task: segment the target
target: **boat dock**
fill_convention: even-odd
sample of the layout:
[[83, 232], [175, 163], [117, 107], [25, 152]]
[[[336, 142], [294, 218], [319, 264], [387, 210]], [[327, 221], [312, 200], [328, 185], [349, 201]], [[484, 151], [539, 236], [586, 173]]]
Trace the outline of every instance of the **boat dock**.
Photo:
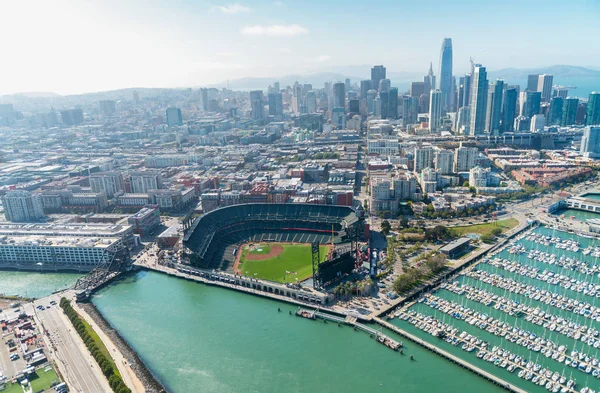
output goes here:
[[464, 368], [469, 370], [478, 375], [509, 391], [517, 393], [526, 393], [526, 391], [499, 378], [494, 375], [483, 370], [470, 363], [459, 358], [445, 351], [430, 343], [415, 336], [392, 324], [378, 317], [374, 318], [375, 322], [388, 329], [391, 330], [400, 335], [443, 357]]
[[355, 317], [348, 316], [344, 318], [326, 313], [322, 313], [318, 309], [314, 310], [308, 310], [299, 307], [295, 314], [297, 315], [311, 320], [322, 319], [325, 321], [330, 321], [336, 323], [339, 325], [343, 324], [351, 326], [356, 330], [360, 330], [366, 332], [372, 337], [376, 338], [377, 341], [391, 349], [396, 351], [402, 348], [403, 344], [380, 332], [373, 328], [357, 322]]

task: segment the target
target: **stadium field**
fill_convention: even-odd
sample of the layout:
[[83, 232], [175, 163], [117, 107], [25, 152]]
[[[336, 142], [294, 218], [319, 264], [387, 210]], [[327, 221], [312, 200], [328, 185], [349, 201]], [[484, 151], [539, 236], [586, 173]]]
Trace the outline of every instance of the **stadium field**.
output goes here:
[[[236, 273], [250, 277], [283, 283], [289, 283], [300, 282], [312, 276], [312, 265], [311, 244], [271, 243], [263, 243], [249, 243], [242, 246], [239, 258], [234, 268]], [[320, 245], [320, 261], [322, 262], [327, 259], [330, 247], [329, 245]]]

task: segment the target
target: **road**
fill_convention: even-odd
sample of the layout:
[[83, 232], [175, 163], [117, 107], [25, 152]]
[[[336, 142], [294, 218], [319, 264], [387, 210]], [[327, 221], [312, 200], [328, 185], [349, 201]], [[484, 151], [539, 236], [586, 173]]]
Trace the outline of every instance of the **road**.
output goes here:
[[58, 305], [40, 311], [34, 307], [40, 304], [47, 307], [51, 299], [59, 303], [59, 297], [50, 297], [26, 305], [26, 312], [35, 316], [44, 328], [44, 338], [48, 344], [49, 350], [55, 357], [59, 368], [66, 380], [71, 392], [108, 392], [112, 391], [101, 371], [87, 350], [82, 340], [74, 330], [71, 324]]

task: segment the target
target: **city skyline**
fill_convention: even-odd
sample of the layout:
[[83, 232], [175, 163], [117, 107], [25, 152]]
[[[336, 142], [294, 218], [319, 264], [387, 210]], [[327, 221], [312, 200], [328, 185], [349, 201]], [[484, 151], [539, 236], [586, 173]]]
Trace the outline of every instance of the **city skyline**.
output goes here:
[[[599, 35], [599, 5], [583, 1], [564, 4], [556, 2], [552, 8], [537, 0], [513, 8], [511, 2], [480, 5], [468, 2], [449, 4], [435, 2], [436, 11], [426, 25], [416, 18], [427, 6], [406, 2], [384, 2], [377, 6], [336, 2], [300, 5], [289, 2], [234, 1], [230, 2], [183, 2], [176, 8], [161, 0], [157, 0], [144, 7], [137, 1], [120, 4], [92, 2], [86, 4], [65, 0], [51, 5], [32, 0], [9, 5], [9, 14], [17, 15], [0, 28], [5, 37], [19, 32], [18, 39], [8, 40], [6, 51], [18, 56], [3, 65], [0, 80], [0, 94], [36, 91], [73, 94], [133, 87], [181, 87], [206, 85], [241, 77], [276, 77], [286, 74], [332, 71], [353, 64], [383, 64], [391, 71], [417, 72], [425, 69], [432, 60], [437, 74], [440, 43], [444, 37], [452, 37], [454, 75], [459, 76], [468, 71], [469, 56], [492, 70], [507, 68], [530, 68], [562, 64], [572, 64], [599, 69], [600, 54], [586, 49], [585, 40], [573, 41], [572, 36], [589, 37]], [[536, 18], [507, 30], [502, 18], [473, 18], [479, 12], [509, 17], [515, 8], [521, 13], [535, 12]], [[541, 28], [547, 20], [566, 19], [578, 17], [578, 23], [570, 27], [568, 36], [560, 29]], [[379, 45], [372, 45], [371, 34], [361, 34], [366, 29], [375, 35], [384, 31]], [[419, 31], [409, 40], [395, 40], [390, 38], [410, 31]], [[392, 15], [394, 23], [382, 23], [381, 15], [384, 11]], [[448, 25], [446, 18], [450, 15], [454, 23]]]

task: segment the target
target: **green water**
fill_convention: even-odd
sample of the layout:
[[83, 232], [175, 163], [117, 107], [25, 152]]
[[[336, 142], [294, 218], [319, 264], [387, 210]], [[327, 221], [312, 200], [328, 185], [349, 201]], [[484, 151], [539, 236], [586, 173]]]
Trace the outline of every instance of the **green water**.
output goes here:
[[[414, 344], [405, 342], [405, 355], [394, 352], [377, 343], [366, 334], [333, 324], [307, 320], [288, 314], [296, 308], [283, 303], [183, 280], [152, 272], [140, 272], [102, 290], [92, 300], [102, 313], [133, 347], [150, 368], [172, 393], [219, 392], [403, 392], [501, 392], [500, 388], [436, 355], [429, 352]], [[417, 361], [409, 361], [409, 355], [413, 355]]]
[[598, 200], [600, 200], [600, 194], [596, 193], [588, 193], [583, 195], [583, 197], [587, 199]]
[[572, 216], [574, 216], [577, 220], [586, 222], [585, 221], [588, 219], [596, 218], [600, 218], [600, 214], [592, 212], [580, 210], [572, 209], [565, 209], [557, 212], [556, 215], [563, 215], [568, 218]]
[[45, 273], [12, 271], [0, 271], [0, 294], [11, 296], [20, 296], [34, 298], [38, 298], [46, 296], [56, 291], [64, 289], [73, 286], [81, 275], [74, 273]]

